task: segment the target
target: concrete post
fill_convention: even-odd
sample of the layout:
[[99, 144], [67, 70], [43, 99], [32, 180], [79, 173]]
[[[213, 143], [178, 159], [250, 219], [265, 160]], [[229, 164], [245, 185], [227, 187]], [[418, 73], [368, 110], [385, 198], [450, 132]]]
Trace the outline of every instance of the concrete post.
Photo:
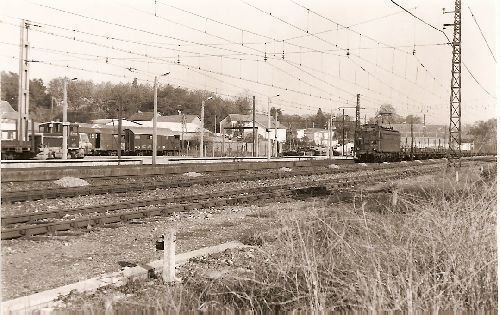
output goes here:
[[204, 116], [205, 100], [203, 100], [201, 104], [201, 123], [200, 140], [200, 144], [199, 149], [200, 147], [199, 157], [202, 158], [204, 157], [203, 149], [203, 145], [204, 127]]
[[168, 229], [164, 236], [164, 248], [163, 269], [162, 278], [165, 283], [171, 283], [175, 281], [175, 249], [176, 233], [174, 229]]
[[[154, 79], [154, 99], [153, 120], [153, 126], [152, 157], [152, 165], [156, 165], [157, 147], [157, 88], [158, 90], [157, 76], [155, 76]], [[120, 141], [120, 148], [121, 146], [121, 139]]]
[[67, 159], [68, 151], [68, 134], [67, 117], [68, 104], [67, 95], [67, 91], [68, 79], [64, 77], [63, 84], [63, 117], [62, 126], [63, 124], [62, 133], [63, 133], [62, 137], [62, 159], [65, 160]]

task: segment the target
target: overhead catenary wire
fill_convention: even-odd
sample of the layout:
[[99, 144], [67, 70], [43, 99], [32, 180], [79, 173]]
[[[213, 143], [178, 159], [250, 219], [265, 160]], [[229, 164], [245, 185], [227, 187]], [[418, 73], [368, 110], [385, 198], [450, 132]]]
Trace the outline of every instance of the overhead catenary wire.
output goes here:
[[490, 53], [496, 64], [497, 61], [495, 56], [484, 34], [476, 19], [476, 18], [471, 9], [469, 5], [468, 8], [475, 23], [479, 30], [482, 37], [483, 38], [486, 45], [489, 50]]
[[[417, 16], [412, 13], [395, 1], [394, 0], [390, 0], [391, 2], [416, 19], [433, 29], [443, 34], [447, 40], [449, 45], [451, 45], [451, 41], [447, 34], [442, 30], [437, 28], [431, 24], [427, 22], [421, 18]], [[466, 64], [462, 61], [461, 62], [461, 63], [466, 69], [469, 74], [483, 91], [491, 97], [496, 99], [496, 96], [495, 96], [491, 93], [477, 80], [475, 76]]]
[[[52, 32], [48, 32], [44, 30], [41, 30], [37, 28], [36, 31], [48, 34], [50, 35], [62, 37], [71, 40], [99, 46], [114, 50], [120, 51], [126, 53], [131, 53], [132, 51], [128, 49], [123, 49], [112, 46], [100, 44], [83, 39], [77, 38], [73, 35], [63, 35]], [[284, 90], [288, 90], [306, 96], [310, 96], [326, 100], [331, 99], [326, 97], [314, 95], [311, 93], [304, 92], [289, 88], [283, 88]], [[76, 31], [87, 35], [96, 36], [109, 40], [113, 39], [115, 41], [118, 37], [101, 35], [93, 33], [80, 31]], [[135, 55], [139, 55], [144, 57], [149, 58], [157, 59], [165, 61], [167, 63], [172, 64], [172, 62], [161, 58], [156, 58], [147, 54], [138, 53], [134, 53]], [[52, 25], [48, 25], [50, 26], [70, 31], [70, 29], [58, 26]], [[353, 92], [351, 95], [355, 95]], [[18, 26], [13, 24], [11, 25]]]
[[[59, 11], [66, 13], [93, 20], [104, 23], [118, 26], [127, 28], [128, 29], [145, 32], [149, 34], [160, 36], [163, 36], [160, 34], [158, 34], [154, 32], [146, 31], [141, 29], [125, 26], [124, 25], [95, 18], [86, 16], [81, 14], [55, 8], [39, 4], [40, 6]], [[204, 46], [211, 47], [202, 43], [192, 42], [194, 41], [187, 41], [189, 42]], [[175, 38], [170, 36], [165, 35], [164, 37]], [[237, 51], [231, 50], [228, 51], [236, 52]], [[338, 47], [338, 45], [335, 46]], [[224, 49], [227, 50], [229, 49]]]
[[[374, 42], [378, 44], [382, 44], [388, 48], [391, 48], [410, 56], [410, 52], [401, 49], [393, 45], [390, 45], [372, 37], [357, 31], [351, 28], [353, 26], [346, 26], [324, 15], [309, 8], [294, 0], [289, 0], [289, 1], [302, 8], [308, 11], [329, 22], [341, 27], [341, 29], [345, 29], [369, 40]], [[417, 60], [417, 64], [422, 66], [428, 75], [432, 77], [436, 81], [440, 84], [441, 87], [445, 88], [444, 85], [439, 82], [434, 74], [429, 71], [424, 65], [422, 61], [413, 53], [411, 55]]]
[[[239, 0], [243, 3], [266, 15], [278, 20], [283, 23], [293, 28], [301, 31], [307, 34], [307, 30], [305, 30], [292, 23], [291, 23], [284, 19], [272, 14], [272, 12], [267, 12], [252, 4], [244, 0]], [[339, 45], [326, 40], [318, 36], [312, 36], [327, 44], [338, 48], [343, 50], [350, 55], [356, 55], [360, 60], [367, 61], [366, 59], [349, 51], [349, 49], [344, 47], [339, 46]], [[413, 82], [402, 76], [396, 75], [402, 79], [406, 80], [411, 83], [416, 85], [417, 87], [422, 88]], [[436, 95], [434, 92], [423, 89], [432, 94]], [[368, 71], [362, 67], [358, 64], [364, 71]], [[379, 64], [375, 66], [382, 68]], [[341, 25], [337, 23], [333, 21], [334, 24]], [[373, 74], [370, 74], [374, 77], [377, 77]], [[375, 41], [373, 38], [367, 37]], [[421, 67], [424, 64], [420, 63]], [[349, 61], [352, 59], [348, 59]], [[376, 42], [380, 43], [379, 41]], [[294, 0], [289, 0], [292, 1]]]
[[[139, 57], [136, 58], [138, 59], [150, 60], [151, 56], [147, 55], [149, 56]], [[157, 56], [152, 59], [156, 59], [158, 61], [163, 58], [170, 58], [168, 57], [162, 56], [164, 57], [158, 56]], [[119, 57], [115, 57], [114, 59], [120, 59]], [[218, 45], [214, 43], [213, 46], [217, 46]], [[198, 56], [201, 54], [199, 53], [195, 54]], [[219, 56], [221, 55], [213, 54], [214, 57], [216, 55]], [[195, 69], [198, 67], [194, 67], [191, 69]], [[224, 73], [223, 72], [221, 69], [220, 73]], [[343, 51], [340, 49], [338, 49], [338, 51]], [[125, 60], [127, 58], [120, 58]], [[170, 64], [172, 63], [170, 62], [166, 62]], [[233, 45], [233, 43], [229, 43], [232, 45]], [[241, 58], [237, 58], [240, 60], [241, 60]], [[288, 50], [287, 53], [289, 53]], [[207, 54], [206, 54], [207, 56], [209, 55]], [[180, 56], [183, 57], [183, 55]], [[239, 53], [242, 54], [244, 53]], [[114, 57], [109, 57], [112, 58]], [[241, 78], [241, 73], [240, 76]], [[191, 45], [190, 43], [189, 45]], [[224, 56], [226, 56], [225, 54]], [[256, 54], [255, 56], [257, 56]], [[350, 91], [349, 93], [351, 93]], [[309, 30], [310, 32], [310, 29]], [[287, 44], [288, 46], [288, 43]], [[262, 66], [262, 63], [261, 64]]]

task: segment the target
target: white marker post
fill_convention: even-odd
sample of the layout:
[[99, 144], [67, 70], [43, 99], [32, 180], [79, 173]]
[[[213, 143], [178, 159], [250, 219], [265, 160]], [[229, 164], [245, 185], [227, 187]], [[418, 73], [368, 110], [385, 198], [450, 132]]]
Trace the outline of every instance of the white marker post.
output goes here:
[[392, 206], [396, 206], [397, 205], [398, 197], [398, 193], [396, 189], [394, 189], [392, 193]]
[[176, 233], [174, 229], [168, 229], [164, 236], [164, 250], [163, 267], [163, 271], [162, 276], [164, 283], [171, 283], [175, 282], [175, 237]]

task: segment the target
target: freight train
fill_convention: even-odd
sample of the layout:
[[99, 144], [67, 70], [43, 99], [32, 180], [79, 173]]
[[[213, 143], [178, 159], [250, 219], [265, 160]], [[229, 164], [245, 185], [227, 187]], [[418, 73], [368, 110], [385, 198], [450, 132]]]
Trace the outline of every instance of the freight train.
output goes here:
[[[153, 149], [153, 128], [147, 127], [125, 127], [122, 133], [119, 141], [118, 139], [118, 131], [116, 127], [112, 126], [87, 126], [85, 127], [80, 127], [80, 132], [87, 135], [90, 143], [91, 148], [87, 154], [90, 155], [116, 155], [119, 147], [123, 155], [135, 155], [139, 156], [148, 155], [152, 155]], [[157, 155], [175, 155], [179, 154], [180, 148], [180, 136], [174, 133], [170, 129], [164, 128], [157, 128]]]
[[[395, 130], [391, 127], [386, 127], [375, 124], [366, 124], [361, 127], [360, 133], [356, 140], [356, 144], [355, 161], [360, 162], [383, 162], [422, 159], [441, 158], [446, 157], [447, 153], [446, 147], [442, 146], [431, 148], [401, 147], [401, 135], [399, 131]], [[464, 152], [464, 155], [468, 155], [468, 152]]]
[[[94, 126], [86, 124], [67, 123], [69, 129], [68, 142], [68, 158], [82, 158], [86, 155], [116, 155], [119, 147], [123, 155], [152, 155], [153, 149], [153, 128], [147, 127], [125, 127], [119, 140], [117, 127], [111, 126]], [[29, 135], [29, 141], [7, 140], [2, 140], [2, 159], [10, 160], [15, 159], [62, 159], [62, 138], [63, 123], [58, 121], [52, 121], [39, 124], [37, 133], [32, 131]], [[166, 128], [157, 128], [157, 155], [178, 155], [181, 149], [180, 136]]]

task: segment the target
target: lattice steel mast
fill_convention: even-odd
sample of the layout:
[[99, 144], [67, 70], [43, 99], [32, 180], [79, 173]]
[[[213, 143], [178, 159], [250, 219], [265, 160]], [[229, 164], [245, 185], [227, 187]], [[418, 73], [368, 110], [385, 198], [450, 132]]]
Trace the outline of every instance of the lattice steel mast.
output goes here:
[[461, 0], [455, 0], [454, 22], [452, 25], [454, 26], [454, 30], [452, 46], [453, 53], [452, 60], [451, 93], [450, 98], [450, 113], [449, 136], [449, 152], [450, 158], [461, 158]]

